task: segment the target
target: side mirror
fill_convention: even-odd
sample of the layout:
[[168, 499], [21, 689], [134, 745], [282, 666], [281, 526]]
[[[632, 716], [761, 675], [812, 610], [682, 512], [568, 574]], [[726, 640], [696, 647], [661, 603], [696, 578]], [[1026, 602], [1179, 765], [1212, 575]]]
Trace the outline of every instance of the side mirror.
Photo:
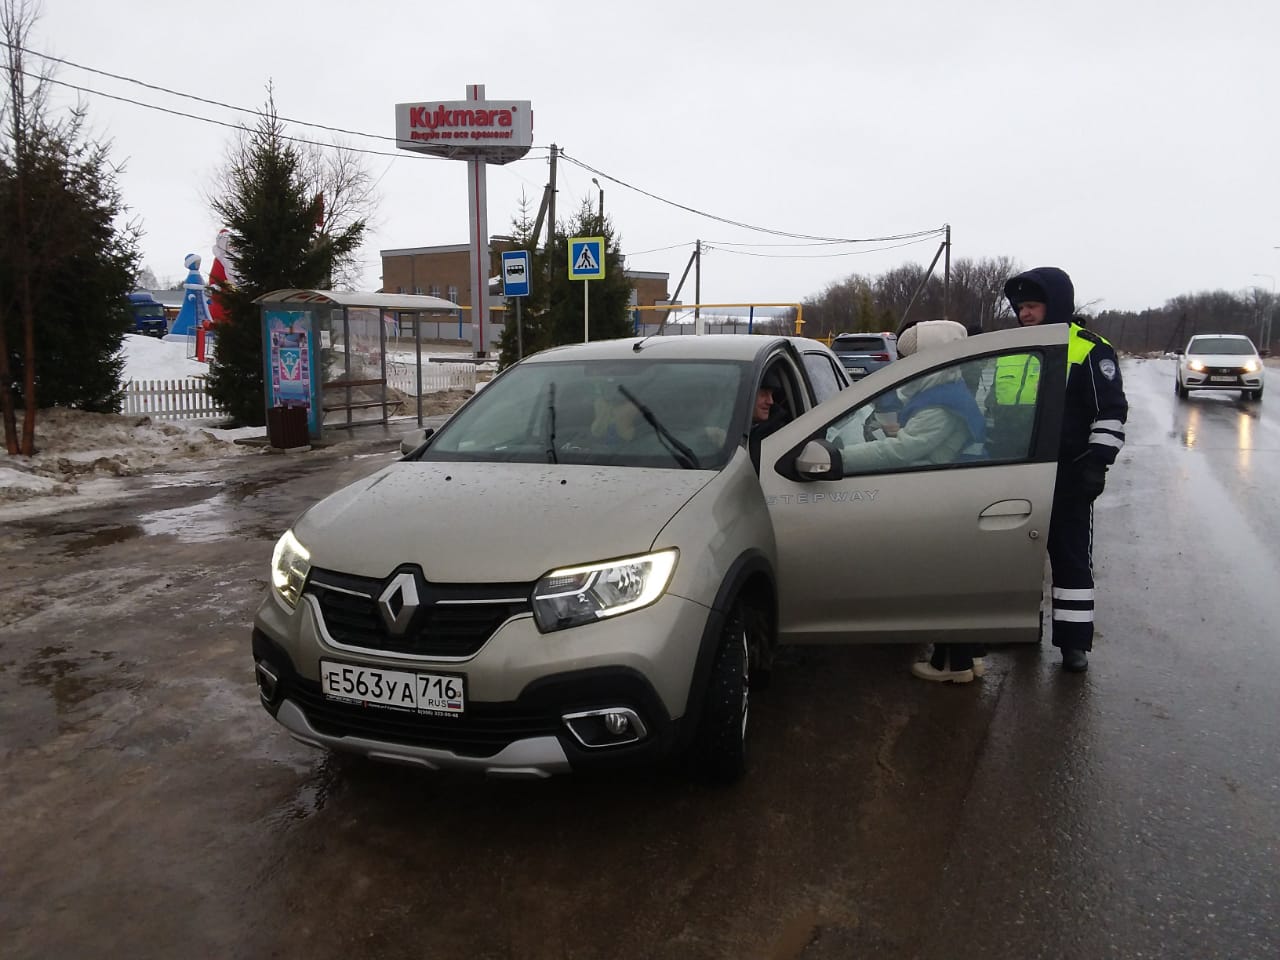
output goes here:
[[1184, 355], [1184, 351], [1181, 347], [1175, 350], [1175, 355], [1180, 357]]
[[815, 439], [807, 442], [798, 455], [795, 462], [795, 471], [803, 480], [838, 480], [843, 478], [842, 460], [835, 445], [824, 439]]
[[403, 438], [400, 445], [400, 451], [403, 456], [408, 456], [416, 452], [426, 445], [427, 441], [433, 436], [435, 432], [434, 428], [426, 428], [423, 435], [422, 440], [416, 442], [410, 437]]
[[1259, 356], [1265, 358], [1269, 357], [1271, 354], [1270, 348], [1262, 348], [1259, 352]]

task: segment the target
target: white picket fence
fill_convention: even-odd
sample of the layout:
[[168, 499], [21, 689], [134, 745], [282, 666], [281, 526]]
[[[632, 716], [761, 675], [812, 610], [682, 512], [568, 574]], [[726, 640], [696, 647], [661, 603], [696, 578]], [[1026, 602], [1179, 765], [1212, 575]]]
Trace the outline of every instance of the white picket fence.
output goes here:
[[178, 380], [132, 380], [126, 385], [122, 412], [131, 415], [145, 415], [157, 420], [187, 420], [222, 419], [227, 417], [227, 411], [216, 404], [207, 391], [206, 382], [202, 379], [182, 379]]
[[[131, 415], [145, 415], [157, 420], [213, 420], [227, 418], [227, 411], [215, 403], [207, 391], [206, 381], [198, 378], [176, 380], [133, 380], [126, 385], [122, 412]], [[423, 393], [454, 389], [474, 390], [476, 385], [476, 369], [474, 363], [423, 363]], [[417, 392], [417, 370], [410, 364], [388, 362], [387, 384], [407, 395], [415, 396]]]
[[[424, 393], [455, 389], [474, 391], [477, 379], [475, 363], [423, 362], [422, 367], [422, 385]], [[410, 396], [417, 396], [417, 372], [415, 364], [393, 361], [387, 363], [387, 384]]]

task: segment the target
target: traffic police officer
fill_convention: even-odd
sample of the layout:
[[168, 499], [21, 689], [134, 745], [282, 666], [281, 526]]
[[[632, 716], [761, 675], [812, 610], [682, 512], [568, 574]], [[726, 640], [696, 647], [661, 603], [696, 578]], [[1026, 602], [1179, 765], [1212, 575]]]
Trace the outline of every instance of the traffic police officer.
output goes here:
[[[1021, 326], [1049, 323], [1069, 323], [1068, 370], [1056, 484], [1050, 526], [1048, 549], [1052, 570], [1052, 643], [1061, 649], [1064, 669], [1073, 673], [1088, 670], [1087, 652], [1092, 648], [1094, 613], [1094, 584], [1092, 568], [1092, 503], [1104, 489], [1107, 472], [1123, 445], [1128, 408], [1115, 351], [1106, 340], [1074, 320], [1074, 287], [1067, 273], [1055, 267], [1038, 267], [1009, 279], [1004, 290]], [[1024, 402], [1026, 383], [1019, 378], [1020, 387], [1012, 394], [1015, 403]], [[1028, 379], [1038, 380], [1038, 369], [1025, 371]], [[1015, 371], [1003, 371], [1013, 384]]]

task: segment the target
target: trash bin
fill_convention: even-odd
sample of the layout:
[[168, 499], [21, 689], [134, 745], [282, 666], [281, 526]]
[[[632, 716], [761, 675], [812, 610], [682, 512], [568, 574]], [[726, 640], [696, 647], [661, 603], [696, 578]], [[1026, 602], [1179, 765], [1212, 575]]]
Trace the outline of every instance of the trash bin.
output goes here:
[[293, 405], [270, 407], [267, 412], [267, 433], [269, 444], [274, 448], [287, 449], [307, 446], [310, 442], [306, 407]]

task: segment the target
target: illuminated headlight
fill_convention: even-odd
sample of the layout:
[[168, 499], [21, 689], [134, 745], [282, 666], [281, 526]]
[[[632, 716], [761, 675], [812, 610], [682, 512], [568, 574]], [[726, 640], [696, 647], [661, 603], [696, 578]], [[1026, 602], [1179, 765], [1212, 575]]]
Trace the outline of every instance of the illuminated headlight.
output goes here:
[[1205, 370], [1205, 365], [1200, 360], [1193, 360], [1189, 362], [1188, 366], [1191, 371], [1202, 372]]
[[1258, 361], [1252, 359], [1245, 362], [1243, 366], [1243, 370], [1248, 373], [1255, 373], [1260, 369], [1260, 365]]
[[547, 632], [592, 622], [647, 606], [661, 597], [670, 581], [679, 551], [672, 549], [636, 557], [551, 571], [535, 585], [533, 593], [533, 611], [540, 630]]
[[272, 584], [279, 597], [291, 608], [296, 607], [310, 567], [310, 554], [297, 539], [291, 531], [287, 531], [276, 544], [272, 558]]

